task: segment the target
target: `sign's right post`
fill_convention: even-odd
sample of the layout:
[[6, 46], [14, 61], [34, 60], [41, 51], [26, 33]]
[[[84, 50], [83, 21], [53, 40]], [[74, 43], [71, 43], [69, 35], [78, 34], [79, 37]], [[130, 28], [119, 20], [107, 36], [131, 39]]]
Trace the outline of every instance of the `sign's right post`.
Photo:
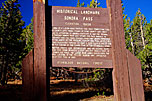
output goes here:
[[[127, 56], [131, 56], [126, 53], [128, 52], [126, 48], [125, 41], [124, 29], [123, 22], [123, 18], [122, 9], [121, 0], [107, 0], [107, 8], [111, 9], [110, 10], [110, 29], [112, 36], [112, 47], [113, 65], [113, 79], [114, 95], [115, 101], [144, 101], [144, 94], [142, 82], [142, 78], [140, 69], [138, 66], [140, 66], [140, 62], [138, 62], [137, 59], [134, 59], [135, 62], [132, 64], [128, 61], [132, 58]], [[133, 84], [135, 86], [135, 82], [131, 82], [137, 78], [140, 78], [137, 82], [136, 84], [140, 84], [136, 86], [138, 86], [140, 92], [136, 92], [137, 88], [133, 90], [132, 88]], [[137, 72], [137, 76], [139, 73], [139, 77], [136, 76], [136, 78], [132, 77], [134, 75], [130, 75], [133, 73], [129, 72], [133, 70], [137, 70], [132, 68], [137, 68], [138, 72]], [[135, 67], [133, 66], [132, 66], [135, 63], [139, 65]], [[138, 95], [142, 95], [143, 96], [138, 96]], [[137, 60], [138, 63], [136, 63]]]

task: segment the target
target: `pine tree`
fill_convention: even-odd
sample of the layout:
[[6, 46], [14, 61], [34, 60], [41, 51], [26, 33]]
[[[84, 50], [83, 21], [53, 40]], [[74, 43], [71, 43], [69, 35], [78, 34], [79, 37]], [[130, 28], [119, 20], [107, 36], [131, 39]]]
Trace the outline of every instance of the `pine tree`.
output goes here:
[[33, 40], [34, 42], [33, 33], [33, 19], [32, 17], [31, 22], [28, 26], [25, 27], [27, 28], [24, 28], [23, 32], [21, 36], [22, 36], [22, 39], [20, 40], [25, 40], [26, 45], [25, 46], [23, 56], [27, 55], [33, 48]]
[[125, 37], [126, 48], [127, 48], [133, 55], [135, 51], [134, 46], [132, 34], [131, 27], [131, 22], [130, 17], [127, 16], [124, 12], [125, 8], [123, 4], [123, 1], [121, 2], [122, 4], [123, 18], [124, 27]]
[[136, 13], [135, 19], [134, 17], [130, 30], [131, 30], [131, 35], [133, 40], [134, 50], [134, 54], [137, 56], [145, 47], [146, 46], [145, 41], [145, 33], [146, 35], [145, 30], [147, 22], [145, 17], [142, 13], [141, 15], [140, 8]]
[[142, 65], [143, 73], [144, 78], [148, 78], [149, 81], [150, 79], [149, 80], [150, 76], [152, 79], [152, 21], [149, 23], [147, 23], [146, 18], [143, 14], [141, 14], [140, 8], [136, 13], [136, 15], [132, 22], [130, 30], [132, 38], [133, 42], [132, 40], [134, 47], [134, 53], [140, 60]]
[[1, 69], [1, 83], [2, 85], [6, 84], [6, 77], [8, 68], [16, 67], [16, 66], [21, 59], [21, 54], [23, 50], [24, 46], [24, 41], [22, 40], [20, 40], [21, 35], [24, 24], [24, 20], [23, 22], [22, 19], [21, 13], [19, 9], [20, 5], [18, 2], [18, 0], [8, 0], [3, 3], [0, 12], [0, 40], [1, 38], [0, 45], [0, 53], [1, 57], [0, 61]]
[[[143, 69], [144, 78], [148, 78], [148, 80], [151, 80], [149, 78], [152, 78], [152, 19], [151, 22], [147, 24], [146, 29], [145, 38], [146, 42], [145, 40], [146, 45], [144, 49], [139, 53], [138, 58], [140, 59], [142, 66], [142, 67], [144, 70]], [[152, 81], [151, 82], [152, 84]]]
[[85, 2], [81, 3], [80, 4], [80, 0], [78, 0], [77, 6], [75, 7], [84, 7], [85, 4], [83, 3]]
[[[126, 44], [126, 48], [128, 49], [135, 55], [140, 59], [142, 66], [143, 72], [143, 76], [145, 80], [146, 77], [148, 81], [147, 83], [151, 82], [152, 84], [152, 81], [150, 81], [152, 77], [152, 19], [150, 23], [147, 23], [146, 18], [143, 14], [142, 15], [140, 9], [138, 9], [137, 13], [136, 11], [136, 15], [131, 23], [130, 18], [127, 17], [127, 15], [123, 14], [124, 26], [125, 36]], [[123, 6], [123, 10], [124, 12], [124, 8]]]
[[99, 1], [95, 0], [97, 1], [93, 0], [90, 2], [91, 3], [87, 5], [87, 7], [92, 8], [100, 8], [99, 4], [100, 5], [101, 4], [97, 2]]

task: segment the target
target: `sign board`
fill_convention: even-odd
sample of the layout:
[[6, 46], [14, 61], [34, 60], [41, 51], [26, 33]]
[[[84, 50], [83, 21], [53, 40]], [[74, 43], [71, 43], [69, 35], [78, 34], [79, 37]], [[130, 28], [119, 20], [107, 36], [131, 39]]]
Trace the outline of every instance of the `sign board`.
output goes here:
[[141, 65], [139, 60], [129, 52], [126, 49], [124, 33], [123, 19], [122, 8], [121, 0], [107, 0], [107, 8], [83, 8], [61, 7], [48, 7], [48, 0], [33, 0], [34, 24], [34, 50], [28, 54], [25, 58], [22, 63], [23, 81], [23, 101], [30, 101], [31, 99], [35, 101], [45, 101], [49, 100], [50, 92], [50, 72], [49, 67], [83, 67], [106, 68], [113, 68], [113, 74], [112, 72], [113, 79], [114, 101], [144, 101], [144, 92], [142, 84], [142, 78]]
[[112, 55], [111, 44], [112, 44], [111, 40], [109, 16], [109, 9], [107, 8], [96, 8], [68, 7], [54, 7], [53, 5], [52, 10], [52, 27], [51, 25], [49, 32], [50, 30], [52, 32], [52, 36], [48, 39], [53, 42], [49, 42], [52, 44], [52, 66], [55, 67], [79, 67], [108, 68], [112, 68]]

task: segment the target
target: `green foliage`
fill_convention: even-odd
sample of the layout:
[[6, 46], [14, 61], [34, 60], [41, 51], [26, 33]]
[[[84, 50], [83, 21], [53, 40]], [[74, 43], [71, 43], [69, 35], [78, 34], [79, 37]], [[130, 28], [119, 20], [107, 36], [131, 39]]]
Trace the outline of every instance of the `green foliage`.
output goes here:
[[95, 69], [93, 72], [93, 77], [85, 79], [85, 81], [89, 82], [92, 81], [99, 81], [103, 79], [104, 77], [104, 75], [106, 71], [107, 70], [103, 69], [98, 68], [100, 69]]
[[[91, 4], [87, 4], [87, 7], [92, 8], [101, 8], [100, 3], [96, 2], [98, 1], [96, 0], [97, 1], [93, 0], [89, 3]], [[84, 1], [83, 3], [80, 3], [80, 0], [78, 0], [77, 6], [75, 7], [84, 7], [85, 5]]]
[[19, 9], [20, 5], [19, 6], [18, 0], [8, 0], [3, 3], [0, 12], [0, 54], [1, 58], [0, 59], [1, 79], [1, 83], [4, 84], [5, 84], [6, 79], [7, 69], [13, 67], [18, 67], [20, 68], [21, 61], [22, 57], [21, 55], [23, 51], [24, 47], [24, 40], [21, 40], [21, 34], [23, 29], [24, 23], [24, 21], [22, 19], [21, 13]]
[[80, 4], [80, 0], [78, 0], [77, 6], [75, 7], [84, 7], [85, 4], [83, 3], [85, 2], [81, 3]]
[[100, 92], [99, 93], [98, 91], [97, 96], [100, 96]]
[[[131, 27], [131, 32], [133, 40], [134, 46], [134, 50], [135, 48], [134, 53], [136, 55], [138, 55], [140, 52], [141, 51], [144, 49], [144, 46], [142, 38], [146, 39], [145, 38], [145, 36], [142, 36], [142, 32], [141, 31], [143, 30], [145, 32], [145, 29], [147, 22], [145, 17], [142, 13], [141, 15], [140, 8], [136, 13], [136, 15], [134, 19], [133, 20]], [[145, 35], [146, 33], [143, 34]], [[142, 29], [141, 28], [142, 26]]]
[[27, 55], [33, 48], [33, 40], [34, 42], [33, 33], [33, 19], [32, 17], [31, 22], [27, 27], [26, 25], [26, 29], [25, 27], [22, 34], [21, 33], [22, 38], [21, 36], [22, 39], [20, 40], [25, 40], [26, 44], [24, 50], [23, 56]]
[[131, 21], [130, 23], [130, 18], [127, 17], [127, 15], [124, 15], [123, 19], [124, 25], [125, 36], [126, 48], [129, 49], [133, 54], [132, 45], [131, 47], [131, 42], [133, 42], [133, 39], [132, 41], [131, 37], [130, 33], [131, 35], [130, 29], [130, 25]]
[[[95, 96], [101, 96], [100, 92], [100, 91], [96, 93], [98, 94]], [[101, 94], [102, 92], [102, 96], [105, 96], [105, 91], [102, 91]]]
[[138, 57], [140, 60], [142, 64], [142, 68], [144, 69], [145, 68], [152, 68], [152, 44], [150, 44], [146, 45], [146, 48], [141, 51], [138, 55]]
[[98, 1], [96, 0], [97, 1], [93, 0], [90, 2], [91, 3], [87, 5], [87, 7], [92, 8], [100, 8], [100, 5], [99, 7], [100, 3], [96, 2]]
[[143, 76], [144, 78], [148, 78], [148, 79], [152, 78], [152, 19], [150, 23], [147, 23], [146, 17], [141, 13], [140, 9], [138, 9], [137, 13], [136, 11], [136, 15], [133, 20], [134, 21], [130, 21], [130, 19], [126, 17], [128, 16], [124, 14], [124, 29], [125, 33], [126, 47], [128, 49], [136, 56], [140, 59], [142, 66], [143, 72]]
[[130, 18], [127, 19], [127, 15], [124, 15], [124, 28], [125, 34], [126, 44], [126, 48], [128, 49], [136, 56], [140, 59], [143, 65], [141, 66], [144, 67], [144, 65], [143, 61], [147, 60], [143, 58], [146, 56], [144, 56], [145, 54], [143, 53], [147, 52], [145, 53], [150, 52], [146, 50], [148, 49], [147, 46], [149, 46], [151, 38], [151, 30], [150, 28], [151, 24], [147, 24], [147, 22], [145, 17], [142, 13], [141, 15], [141, 12], [139, 8], [137, 12], [136, 11], [136, 16], [134, 18], [132, 22], [130, 22]]
[[102, 93], [103, 97], [105, 94], [104, 90]]
[[145, 34], [146, 43], [150, 43], [151, 45], [152, 41], [152, 21], [151, 19], [150, 24], [149, 22], [146, 26], [146, 36]]

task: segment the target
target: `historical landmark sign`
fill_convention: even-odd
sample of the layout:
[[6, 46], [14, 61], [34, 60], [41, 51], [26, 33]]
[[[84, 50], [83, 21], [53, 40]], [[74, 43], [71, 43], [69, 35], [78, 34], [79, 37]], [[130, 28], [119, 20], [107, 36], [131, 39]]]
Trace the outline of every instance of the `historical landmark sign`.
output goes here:
[[112, 68], [112, 61], [111, 42], [110, 28], [109, 19], [109, 9], [107, 8], [86, 8], [78, 7], [80, 8], [72, 7], [52, 7], [52, 59], [52, 66], [55, 67], [83, 67], [104, 68]]
[[143, 88], [142, 79], [141, 65], [139, 60], [132, 54], [126, 49], [124, 31], [123, 20], [122, 7], [121, 0], [106, 0], [107, 4], [107, 8], [87, 8], [65, 7], [48, 7], [48, 0], [33, 0], [34, 24], [34, 50], [29, 53], [25, 58], [22, 65], [23, 79], [23, 101], [49, 101], [50, 91], [50, 67], [82, 67], [105, 68], [112, 68], [113, 70], [112, 77], [113, 75], [113, 81], [114, 101], [144, 101], [144, 92]]

